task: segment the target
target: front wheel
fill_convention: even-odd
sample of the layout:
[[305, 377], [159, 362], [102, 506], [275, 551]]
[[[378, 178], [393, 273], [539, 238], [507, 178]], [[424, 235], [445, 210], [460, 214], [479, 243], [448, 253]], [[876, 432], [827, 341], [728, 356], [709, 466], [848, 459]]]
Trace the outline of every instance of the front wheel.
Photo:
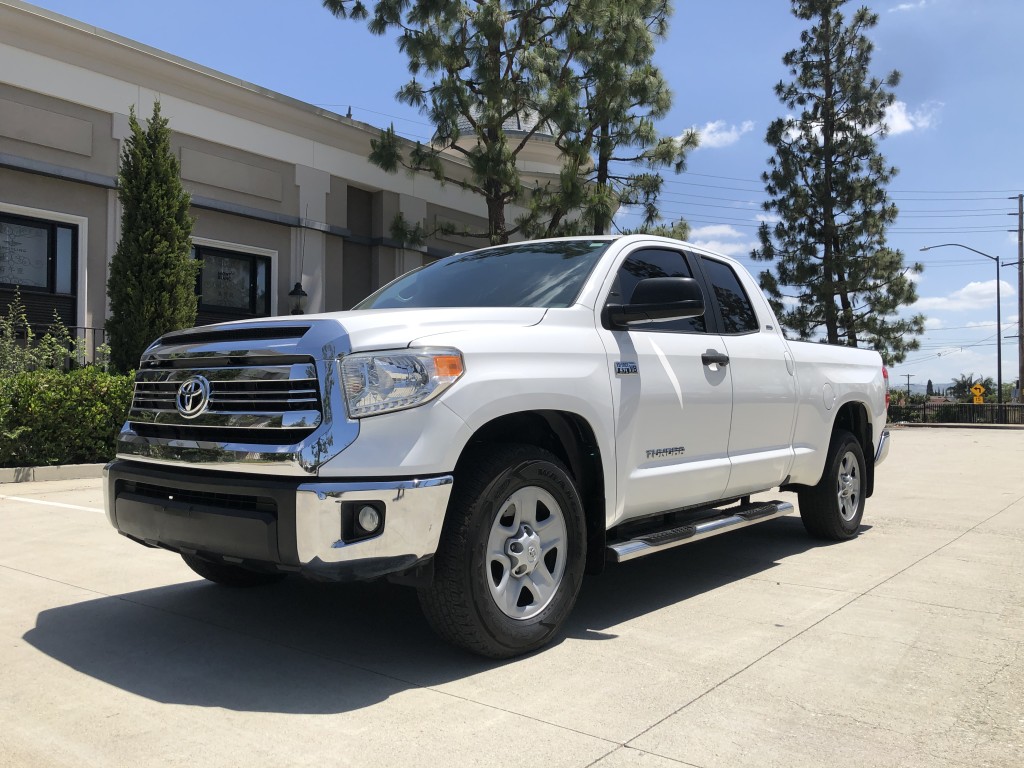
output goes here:
[[833, 433], [822, 477], [817, 485], [798, 493], [799, 509], [805, 528], [813, 537], [833, 540], [845, 540], [855, 536], [861, 522], [865, 505], [865, 459], [861, 445], [853, 435], [846, 431], [838, 430]]
[[434, 560], [434, 580], [419, 591], [420, 602], [427, 619], [440, 636], [468, 650], [491, 658], [507, 658], [539, 648], [550, 640], [570, 613], [582, 582], [586, 553], [585, 521], [579, 494], [571, 476], [555, 456], [531, 445], [486, 446], [458, 470], [439, 548]]

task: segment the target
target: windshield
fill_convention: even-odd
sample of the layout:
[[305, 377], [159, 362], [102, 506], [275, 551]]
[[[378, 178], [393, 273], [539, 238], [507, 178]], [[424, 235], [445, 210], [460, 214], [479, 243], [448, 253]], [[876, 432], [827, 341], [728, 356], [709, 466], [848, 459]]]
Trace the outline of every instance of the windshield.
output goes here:
[[568, 307], [575, 301], [585, 281], [610, 242], [578, 240], [517, 244], [458, 254], [435, 262], [402, 276], [359, 303], [354, 309], [461, 307], [534, 307], [545, 308]]

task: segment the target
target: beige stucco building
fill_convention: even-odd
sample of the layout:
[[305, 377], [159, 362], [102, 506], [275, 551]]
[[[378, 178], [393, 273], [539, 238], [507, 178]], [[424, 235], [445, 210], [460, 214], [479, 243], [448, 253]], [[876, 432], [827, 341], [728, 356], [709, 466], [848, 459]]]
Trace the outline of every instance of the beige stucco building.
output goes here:
[[[173, 132], [172, 147], [180, 160], [183, 183], [192, 194], [196, 256], [203, 260], [199, 322], [287, 313], [293, 308], [288, 293], [297, 282], [308, 295], [307, 312], [346, 309], [399, 273], [481, 241], [434, 237], [423, 248], [409, 249], [391, 240], [389, 232], [396, 214], [430, 228], [441, 220], [482, 228], [487, 210], [481, 198], [452, 184], [442, 185], [426, 177], [386, 173], [367, 161], [371, 141], [380, 129], [313, 106], [18, 0], [0, 0], [0, 313], [18, 286], [33, 323], [48, 324], [55, 308], [69, 327], [102, 330], [107, 312], [106, 285], [109, 261], [119, 236], [119, 210], [115, 182], [131, 106], [145, 119], [158, 99]], [[524, 171], [538, 180], [558, 173], [553, 145], [542, 141], [525, 157]], [[447, 171], [456, 177], [466, 170], [454, 156]], [[84, 330], [92, 347], [103, 332]]]

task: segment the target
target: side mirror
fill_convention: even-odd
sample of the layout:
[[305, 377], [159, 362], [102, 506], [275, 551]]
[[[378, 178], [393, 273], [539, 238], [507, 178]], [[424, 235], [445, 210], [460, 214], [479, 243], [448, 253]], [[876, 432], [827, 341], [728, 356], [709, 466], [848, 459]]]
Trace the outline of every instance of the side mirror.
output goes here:
[[602, 314], [603, 325], [608, 328], [621, 328], [636, 324], [650, 322], [660, 322], [702, 316], [705, 312], [705, 303], [699, 283], [694, 278], [670, 277], [644, 278], [635, 287], [630, 303], [621, 305], [610, 304], [606, 306]]

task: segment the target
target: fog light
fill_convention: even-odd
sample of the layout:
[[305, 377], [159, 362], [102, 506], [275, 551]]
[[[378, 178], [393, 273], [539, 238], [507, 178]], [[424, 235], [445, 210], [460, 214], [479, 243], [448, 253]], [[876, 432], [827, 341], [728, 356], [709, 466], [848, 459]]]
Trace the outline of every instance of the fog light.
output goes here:
[[386, 507], [384, 502], [356, 500], [342, 502], [341, 536], [343, 541], [348, 544], [354, 543], [382, 535], [386, 525]]
[[381, 521], [381, 516], [377, 509], [370, 505], [366, 505], [359, 510], [357, 518], [358, 525], [367, 533], [372, 533], [376, 531], [380, 525]]

